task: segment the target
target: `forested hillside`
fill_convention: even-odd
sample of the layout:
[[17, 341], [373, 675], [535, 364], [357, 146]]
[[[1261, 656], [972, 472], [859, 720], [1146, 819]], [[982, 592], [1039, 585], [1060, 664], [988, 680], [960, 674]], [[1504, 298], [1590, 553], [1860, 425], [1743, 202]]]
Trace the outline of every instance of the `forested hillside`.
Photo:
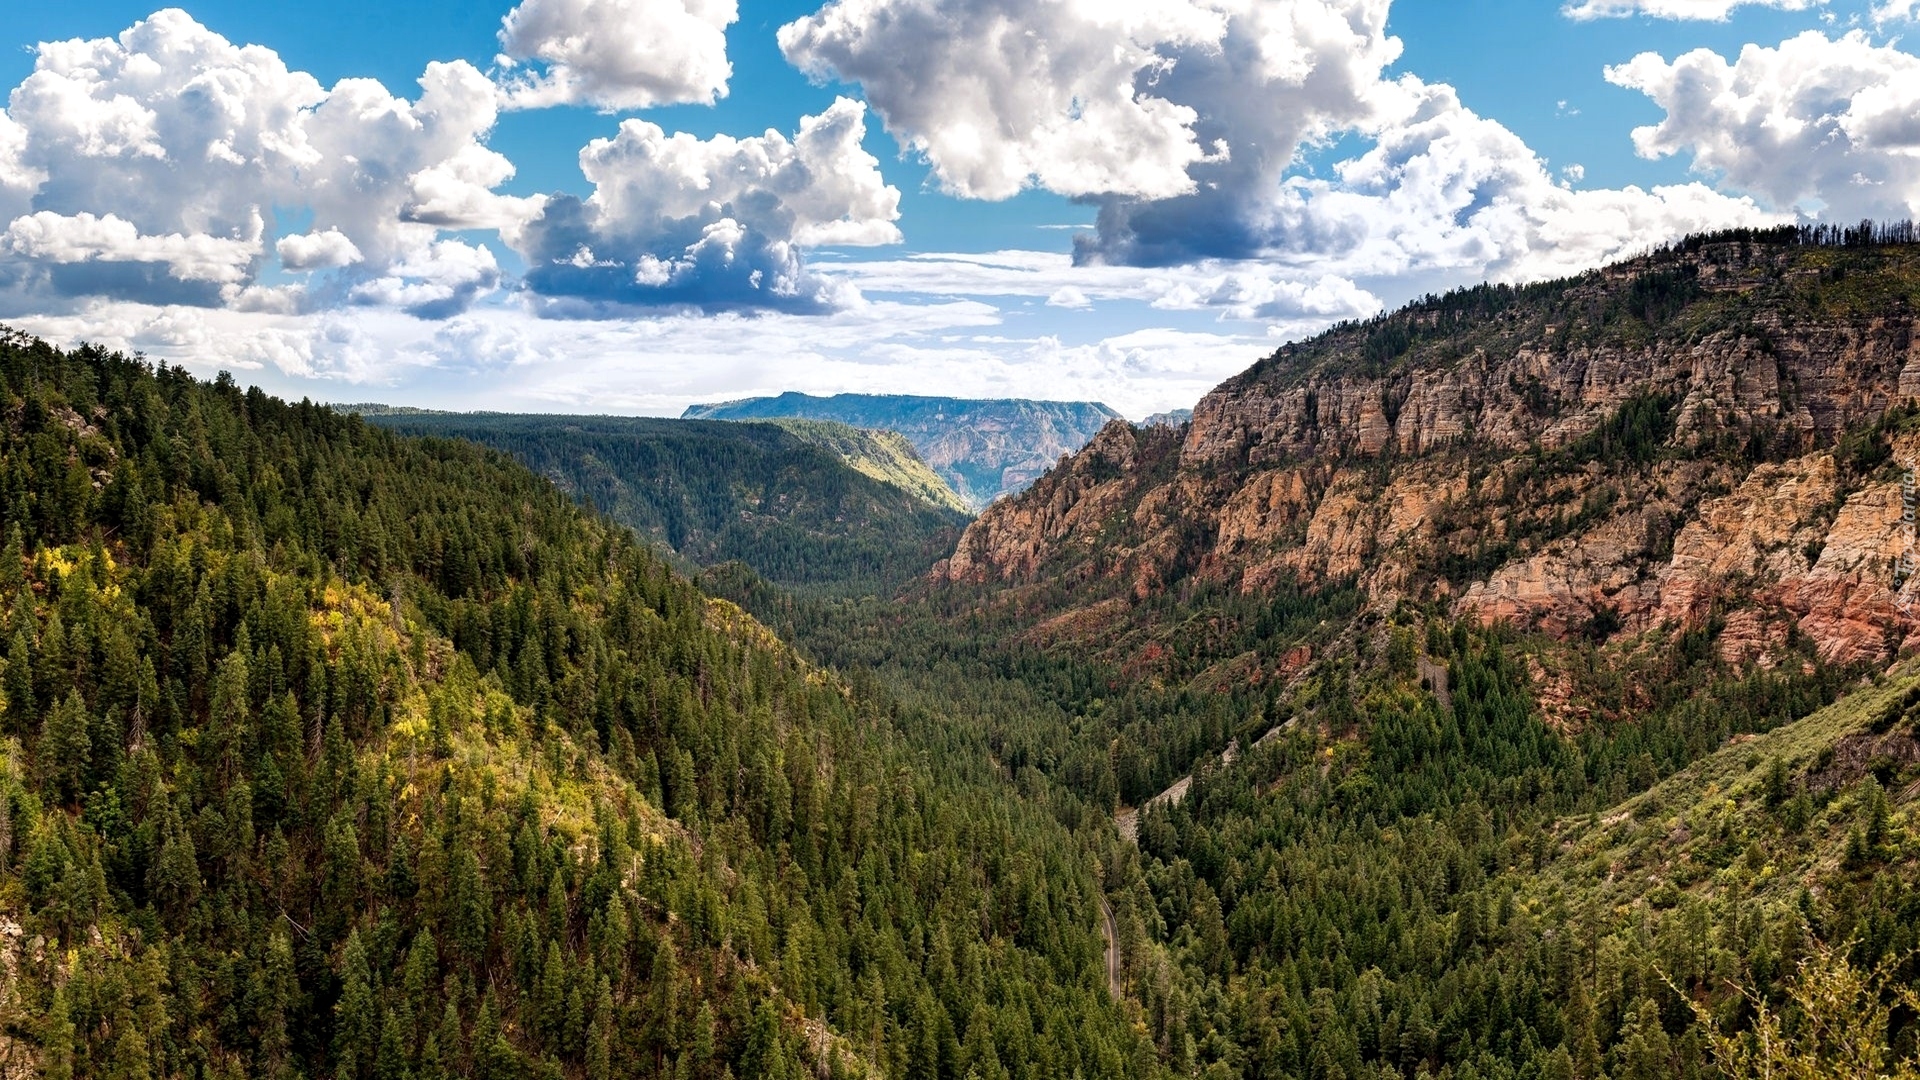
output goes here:
[[[815, 515], [815, 536], [751, 529], [693, 585], [608, 514], [717, 522], [769, 491], [868, 491], [837, 456], [792, 457], [779, 428], [731, 425], [718, 445], [688, 438], [645, 474], [634, 431], [553, 418], [478, 417], [498, 449], [411, 435], [124, 357], [10, 336], [0, 348], [0, 635], [0, 1072], [68, 1077], [750, 1077], [1584, 1080], [1913, 1074], [1920, 1061], [1920, 674], [1888, 579], [1904, 456], [1920, 453], [1915, 246], [1873, 233], [1722, 236], [1653, 254], [1695, 274], [1638, 263], [1547, 287], [1458, 293], [1282, 352], [1203, 400], [1188, 424], [1111, 427], [1073, 459], [980, 518], [938, 572], [888, 593], [912, 557], [878, 514]], [[1702, 355], [1745, 357], [1730, 387]]]
[[[1114, 426], [1026, 493], [990, 507], [924, 589], [893, 603], [799, 600], [747, 579], [712, 580], [825, 662], [880, 672], [904, 696], [972, 720], [950, 736], [1106, 839], [1101, 875], [1117, 922], [1125, 992], [1169, 1067], [1192, 1075], [1265, 1077], [1601, 1077], [1876, 1075], [1916, 1056], [1915, 984], [1920, 774], [1913, 668], [1890, 665], [1913, 648], [1896, 599], [1901, 463], [1920, 451], [1914, 325], [1920, 270], [1909, 232], [1869, 230], [1706, 237], [1564, 283], [1461, 291], [1285, 350], [1210, 394], [1186, 427]], [[1842, 1062], [1842, 1031], [1875, 1070]], [[1763, 1060], [1757, 1030], [1792, 1063]]]
[[1140, 1076], [1161, 1074], [1151, 1046], [1108, 997], [1093, 859], [1053, 816], [962, 770], [935, 770], [903, 734], [926, 725], [872, 682], [807, 666], [741, 611], [698, 593], [626, 530], [582, 511], [524, 466], [467, 442], [404, 438], [331, 411], [86, 347], [69, 353], [11, 334], [0, 345], [0, 600], [5, 638], [0, 739], [0, 1068], [52, 1077], [448, 1077]]
[[864, 431], [829, 422], [746, 423], [617, 417], [393, 412], [368, 416], [370, 422], [401, 433], [469, 439], [505, 451], [583, 502], [674, 551], [694, 568], [740, 559], [771, 580], [790, 586], [829, 585], [842, 590], [891, 589], [949, 551], [967, 518], [957, 497], [892, 433]]
[[[1510, 630], [1434, 620], [1411, 608], [1373, 618], [1336, 596], [1289, 600], [1259, 651], [1357, 621], [1359, 634], [1323, 637], [1322, 664], [1294, 681], [1204, 689], [1158, 682], [1067, 648], [1024, 641], [1019, 620], [992, 613], [979, 593], [897, 602], [795, 600], [748, 580], [714, 580], [826, 661], [879, 674], [905, 699], [946, 716], [943, 760], [983, 757], [1074, 826], [1102, 835], [1101, 877], [1115, 916], [1124, 992], [1168, 1067], [1191, 1076], [1707, 1077], [1721, 1075], [1696, 1006], [1736, 1033], [1754, 1021], [1738, 986], [1784, 1008], [1800, 963], [1830, 946], [1853, 973], [1888, 965], [1891, 987], [1913, 980], [1920, 854], [1912, 819], [1920, 746], [1911, 723], [1911, 673], [1878, 690], [1853, 670], [1762, 671], [1711, 660], [1702, 639], [1649, 646], [1645, 666], [1617, 673], [1622, 684], [1663, 683], [1655, 706], [1630, 720], [1571, 732], [1545, 723], [1528, 674], [1551, 644]], [[1122, 837], [1109, 816], [1172, 783], [1185, 770], [1184, 797], [1140, 812], [1135, 842]], [[1219, 622], [1248, 607], [1195, 596], [1161, 609], [1163, 621]], [[1911, 1055], [1915, 1033], [1903, 1012], [1867, 1035]]]

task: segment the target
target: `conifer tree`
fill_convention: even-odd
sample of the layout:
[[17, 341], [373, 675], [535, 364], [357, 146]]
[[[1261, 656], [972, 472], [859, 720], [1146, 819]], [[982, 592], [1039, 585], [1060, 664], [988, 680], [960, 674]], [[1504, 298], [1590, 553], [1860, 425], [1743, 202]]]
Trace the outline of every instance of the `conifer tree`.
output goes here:
[[41, 773], [52, 792], [63, 803], [74, 803], [81, 797], [92, 757], [91, 723], [85, 703], [77, 689], [69, 692], [65, 700], [51, 710], [45, 719], [36, 748], [36, 757]]
[[72, 1080], [74, 1064], [75, 1029], [71, 1019], [66, 987], [62, 986], [54, 989], [42, 1027], [40, 1070], [44, 1080]]
[[334, 1008], [332, 1054], [335, 1074], [343, 1080], [352, 1080], [369, 1074], [373, 1067], [380, 1022], [373, 993], [367, 956], [358, 931], [354, 930], [348, 936], [340, 964], [341, 993]]
[[7, 731], [17, 734], [32, 730], [32, 726], [38, 717], [34, 687], [32, 656], [26, 635], [17, 629], [10, 638], [5, 661], [4, 682], [0, 684], [0, 693], [4, 693], [6, 706], [5, 717]]

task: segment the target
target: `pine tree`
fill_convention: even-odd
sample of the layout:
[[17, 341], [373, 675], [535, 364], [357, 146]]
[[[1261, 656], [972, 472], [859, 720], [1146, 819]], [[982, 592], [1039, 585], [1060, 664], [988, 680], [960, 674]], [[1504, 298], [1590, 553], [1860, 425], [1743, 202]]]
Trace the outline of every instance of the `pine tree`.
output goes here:
[[403, 1031], [403, 1024], [398, 1010], [387, 1010], [382, 1020], [373, 1072], [374, 1080], [407, 1080], [411, 1075], [407, 1042], [408, 1037]]
[[25, 567], [26, 559], [24, 543], [19, 520], [9, 522], [7, 540], [4, 550], [0, 550], [0, 591], [10, 592], [21, 587], [25, 582]]
[[114, 1042], [112, 1080], [152, 1080], [152, 1062], [146, 1038], [135, 1023], [123, 1026]]
[[218, 665], [213, 687], [207, 724], [202, 735], [202, 760], [210, 766], [218, 792], [224, 792], [238, 777], [240, 757], [251, 740], [251, 724], [249, 700], [249, 674], [244, 645], [232, 650]]
[[62, 803], [73, 804], [81, 796], [91, 760], [91, 723], [85, 703], [78, 690], [69, 691], [67, 698], [48, 713], [36, 747], [36, 758], [42, 777]]
[[0, 685], [0, 693], [4, 693], [6, 706], [5, 717], [7, 731], [18, 735], [33, 730], [31, 726], [38, 717], [34, 689], [33, 662], [27, 636], [17, 629], [10, 638], [5, 662], [4, 681]]
[[451, 997], [444, 1005], [438, 1027], [431, 1037], [431, 1041], [438, 1051], [446, 1073], [451, 1074], [458, 1072], [457, 1067], [462, 1050], [463, 1031], [460, 1012]]
[[345, 1080], [367, 1075], [373, 1066], [379, 1020], [377, 1016], [367, 956], [358, 931], [354, 930], [348, 936], [340, 966], [341, 994], [334, 1008], [334, 1034], [332, 1052], [335, 1075]]
[[75, 1029], [71, 1019], [65, 986], [60, 986], [54, 990], [42, 1028], [41, 1049], [41, 1075], [44, 1080], [72, 1080], [74, 1063]]
[[279, 1080], [292, 1072], [289, 1056], [291, 1045], [290, 1016], [294, 1008], [298, 989], [291, 943], [284, 932], [274, 932], [268, 940], [263, 993], [259, 1073], [270, 1080]]
[[612, 1075], [611, 1046], [615, 1023], [613, 999], [609, 980], [603, 975], [599, 981], [592, 1019], [589, 1025], [586, 1043], [586, 1070], [589, 1080], [610, 1080]]

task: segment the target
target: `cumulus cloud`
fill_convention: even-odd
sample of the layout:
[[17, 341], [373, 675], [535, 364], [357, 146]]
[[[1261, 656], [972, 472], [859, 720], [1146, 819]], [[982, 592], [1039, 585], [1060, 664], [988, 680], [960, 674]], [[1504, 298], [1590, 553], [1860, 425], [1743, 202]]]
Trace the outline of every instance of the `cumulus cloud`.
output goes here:
[[490, 249], [453, 240], [439, 240], [422, 252], [393, 266], [387, 275], [355, 285], [350, 295], [355, 303], [389, 306], [423, 319], [445, 318], [465, 310], [478, 295], [499, 286], [501, 276], [497, 261]]
[[7, 220], [28, 208], [32, 192], [46, 179], [44, 171], [30, 167], [24, 158], [27, 136], [25, 128], [18, 124], [5, 109], [0, 109], [0, 216]]
[[0, 211], [8, 214], [5, 278], [68, 297], [101, 294], [172, 302], [257, 303], [256, 276], [268, 261], [265, 217], [277, 206], [311, 212], [311, 232], [270, 245], [290, 270], [342, 269], [377, 278], [399, 264], [429, 256], [442, 228], [514, 228], [538, 212], [541, 200], [511, 199], [491, 190], [512, 174], [512, 165], [482, 142], [496, 119], [493, 86], [466, 62], [429, 64], [415, 102], [395, 97], [371, 79], [345, 79], [329, 89], [261, 46], [233, 44], [178, 10], [168, 8], [114, 37], [40, 44], [32, 73], [12, 91], [0, 130]]
[[1641, 15], [1672, 20], [1726, 21], [1734, 9], [1744, 6], [1757, 6], [1792, 11], [1804, 10], [1824, 4], [1827, 0], [1575, 0], [1564, 5], [1561, 11], [1568, 17], [1581, 20]]
[[725, 28], [738, 19], [735, 0], [525, 0], [505, 17], [499, 35], [505, 63], [534, 62], [535, 69], [511, 74], [504, 87], [508, 107], [528, 108], [584, 103], [608, 110], [690, 103], [708, 104], [725, 95], [732, 70], [726, 55]]
[[288, 235], [277, 241], [276, 252], [284, 269], [295, 272], [340, 268], [362, 261], [363, 257], [357, 247], [335, 227], [324, 232]]
[[85, 212], [70, 216], [43, 211], [14, 219], [4, 233], [4, 248], [13, 255], [60, 265], [94, 262], [159, 264], [177, 280], [232, 284], [245, 278], [248, 267], [261, 253], [262, 222], [256, 213], [245, 236], [226, 238], [197, 234], [142, 235], [133, 224], [112, 214], [101, 217]]
[[636, 119], [623, 121], [615, 138], [595, 140], [580, 152], [580, 166], [595, 190], [587, 199], [557, 196], [528, 228], [521, 248], [530, 266], [525, 282], [551, 315], [595, 314], [631, 307], [698, 307], [715, 310], [763, 309], [822, 310], [843, 302], [830, 281], [808, 271], [801, 250], [811, 245], [871, 245], [898, 242], [899, 192], [884, 182], [875, 159], [863, 150], [865, 106], [843, 97], [818, 116], [804, 117], [792, 140], [774, 130], [749, 139], [720, 135], [704, 140]]
[[[1176, 0], [1149, 6], [1091, 0], [1032, 5], [1009, 0], [837, 0], [779, 32], [788, 58], [816, 76], [856, 81], [902, 146], [925, 156], [940, 184], [958, 195], [997, 199], [1033, 185], [1097, 205], [1096, 231], [1074, 237], [1080, 265], [1183, 266], [1208, 261], [1278, 260], [1310, 272], [1288, 279], [1309, 288], [1323, 275], [1452, 274], [1452, 281], [1577, 268], [1681, 232], [1762, 218], [1757, 207], [1700, 186], [1570, 194], [1516, 135], [1463, 107], [1450, 87], [1384, 74], [1401, 49], [1386, 31], [1388, 0]], [[1331, 180], [1295, 176], [1302, 155], [1352, 133], [1373, 141], [1372, 149], [1337, 165]], [[1234, 301], [1222, 308], [1256, 312], [1262, 305]]]
[[968, 198], [1004, 199], [1031, 185], [1074, 196], [1121, 192], [1155, 199], [1192, 190], [1188, 167], [1218, 152], [1196, 135], [1196, 110], [1163, 97], [1151, 81], [1169, 68], [1173, 50], [1217, 48], [1226, 27], [1225, 14], [1202, 3], [1029, 3], [1024, 0], [839, 0], [779, 30], [778, 41], [789, 60], [816, 77], [859, 82], [891, 131], [927, 159], [945, 189]]
[[779, 39], [789, 59], [814, 75], [856, 81], [902, 145], [925, 156], [944, 187], [966, 197], [1003, 198], [1031, 185], [1069, 196], [1159, 202], [1181, 197], [1196, 206], [1220, 205], [1219, 191], [1269, 186], [1292, 161], [1296, 147], [1362, 123], [1375, 112], [1372, 100], [1381, 70], [1399, 56], [1399, 42], [1385, 34], [1388, 0], [1305, 0], [1284, 5], [1252, 0], [1177, 0], [1149, 5], [1080, 0], [1042, 5], [1010, 0], [840, 0], [781, 29]]
[[1555, 182], [1544, 162], [1507, 128], [1466, 108], [1451, 88], [1406, 78], [1395, 86], [1404, 96], [1395, 121], [1383, 127], [1370, 151], [1336, 165], [1334, 179], [1291, 178], [1284, 184], [1269, 226], [1269, 255], [1365, 278], [1395, 277], [1450, 271], [1457, 276], [1520, 280], [1568, 274], [1622, 257], [1655, 241], [1694, 231], [1782, 220], [1747, 200], [1725, 196], [1701, 184], [1575, 191]]
[[1718, 175], [1724, 184], [1752, 194], [1778, 208], [1794, 207], [1832, 219], [1906, 217], [1920, 212], [1920, 59], [1890, 46], [1877, 45], [1860, 30], [1835, 38], [1811, 30], [1771, 48], [1748, 44], [1733, 62], [1705, 48], [1668, 60], [1649, 52], [1605, 71], [1609, 82], [1644, 92], [1667, 112], [1661, 123], [1634, 130], [1633, 141], [1639, 153], [1649, 159], [1690, 152], [1694, 169]]

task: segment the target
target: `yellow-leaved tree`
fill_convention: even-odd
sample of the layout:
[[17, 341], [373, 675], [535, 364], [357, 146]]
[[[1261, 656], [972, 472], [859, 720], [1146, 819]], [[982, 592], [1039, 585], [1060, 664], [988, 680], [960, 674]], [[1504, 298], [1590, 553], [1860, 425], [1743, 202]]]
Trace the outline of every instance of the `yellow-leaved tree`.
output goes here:
[[1892, 1044], [1892, 1024], [1897, 1011], [1920, 1014], [1920, 990], [1896, 980], [1891, 962], [1869, 970], [1852, 965], [1844, 949], [1817, 943], [1813, 952], [1802, 961], [1789, 992], [1789, 1007], [1777, 1010], [1752, 988], [1738, 987], [1754, 1009], [1753, 1023], [1743, 1031], [1727, 1032], [1703, 1003], [1694, 1002], [1695, 1012], [1704, 1026], [1718, 1066], [1731, 1080], [1920, 1080], [1920, 1054], [1899, 1052]]

